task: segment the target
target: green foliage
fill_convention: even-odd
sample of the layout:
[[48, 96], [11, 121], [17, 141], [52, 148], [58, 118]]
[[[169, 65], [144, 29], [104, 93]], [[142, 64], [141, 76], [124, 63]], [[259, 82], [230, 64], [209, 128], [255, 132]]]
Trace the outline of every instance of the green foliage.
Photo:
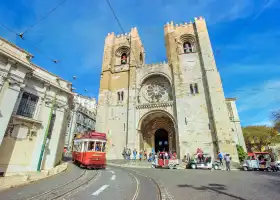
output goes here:
[[244, 161], [247, 155], [247, 154], [244, 150], [242, 146], [238, 145], [236, 145], [237, 150], [239, 159], [240, 162]]
[[253, 152], [253, 151], [257, 151], [261, 152], [265, 150], [265, 147], [267, 147], [270, 145], [272, 145], [280, 143], [280, 137], [277, 132], [276, 129], [270, 127], [264, 126], [249, 126], [242, 128], [242, 129], [246, 145], [248, 151]]

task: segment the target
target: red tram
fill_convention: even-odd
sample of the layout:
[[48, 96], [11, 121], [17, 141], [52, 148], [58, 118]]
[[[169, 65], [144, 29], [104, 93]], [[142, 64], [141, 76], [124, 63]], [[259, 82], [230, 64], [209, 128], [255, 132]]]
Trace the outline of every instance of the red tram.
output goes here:
[[84, 134], [74, 140], [73, 150], [72, 155], [73, 162], [74, 162], [80, 165], [80, 167], [85, 167], [89, 169], [94, 168], [106, 169], [106, 141], [107, 141], [105, 133], [100, 133], [93, 131]]

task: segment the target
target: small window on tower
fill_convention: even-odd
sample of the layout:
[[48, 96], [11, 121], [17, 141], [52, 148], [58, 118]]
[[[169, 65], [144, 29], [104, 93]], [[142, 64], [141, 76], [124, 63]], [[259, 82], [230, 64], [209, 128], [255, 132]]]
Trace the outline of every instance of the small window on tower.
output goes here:
[[140, 58], [139, 58], [140, 60], [140, 64], [143, 64], [143, 56], [141, 52], [140, 54]]
[[118, 97], [118, 101], [120, 101], [120, 92], [117, 92]]
[[125, 53], [124, 52], [121, 56], [121, 64], [127, 64], [127, 54]]
[[121, 95], [121, 101], [125, 100], [124, 99], [124, 92], [122, 90]]
[[188, 53], [193, 52], [192, 46], [190, 42], [185, 42], [183, 45], [184, 53]]

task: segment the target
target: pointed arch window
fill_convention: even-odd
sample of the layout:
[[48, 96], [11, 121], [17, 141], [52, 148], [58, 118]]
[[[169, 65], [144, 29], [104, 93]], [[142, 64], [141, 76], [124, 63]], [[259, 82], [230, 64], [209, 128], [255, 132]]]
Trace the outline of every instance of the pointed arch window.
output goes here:
[[193, 50], [192, 46], [190, 42], [184, 42], [183, 47], [184, 53], [188, 53], [193, 52]]
[[125, 53], [124, 52], [121, 56], [121, 64], [127, 64], [127, 54]]

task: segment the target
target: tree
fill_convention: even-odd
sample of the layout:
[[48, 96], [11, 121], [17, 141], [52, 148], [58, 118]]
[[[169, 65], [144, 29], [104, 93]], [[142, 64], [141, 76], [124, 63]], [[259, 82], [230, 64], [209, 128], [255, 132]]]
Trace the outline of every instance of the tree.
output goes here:
[[249, 126], [242, 128], [246, 145], [248, 151], [250, 152], [257, 151], [261, 152], [262, 151], [267, 147], [275, 144], [280, 143], [280, 137], [278, 134], [278, 130], [277, 132], [275, 128], [264, 126]]
[[244, 161], [245, 157], [246, 159], [247, 154], [244, 150], [242, 146], [238, 145], [236, 145], [237, 150], [239, 159], [240, 162]]
[[272, 118], [274, 128], [277, 130], [280, 130], [280, 110], [279, 110], [272, 112], [271, 118]]

